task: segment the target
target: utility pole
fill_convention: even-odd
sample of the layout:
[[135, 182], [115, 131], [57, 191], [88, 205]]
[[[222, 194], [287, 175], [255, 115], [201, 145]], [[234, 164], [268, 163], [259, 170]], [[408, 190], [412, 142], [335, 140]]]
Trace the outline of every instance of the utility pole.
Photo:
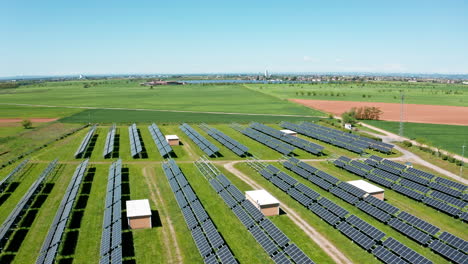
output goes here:
[[400, 117], [400, 121], [399, 134], [402, 138], [403, 136], [403, 132], [404, 128], [403, 124], [404, 120], [404, 92], [402, 91], [400, 91], [401, 95], [401, 102]]
[[462, 179], [463, 174], [464, 160], [464, 151], [466, 146], [466, 142], [465, 142], [462, 147], [462, 160], [460, 168], [460, 176]]

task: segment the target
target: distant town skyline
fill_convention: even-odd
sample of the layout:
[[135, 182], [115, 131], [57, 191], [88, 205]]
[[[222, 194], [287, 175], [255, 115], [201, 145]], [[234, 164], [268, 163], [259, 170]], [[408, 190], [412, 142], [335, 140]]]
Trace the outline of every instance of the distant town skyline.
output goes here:
[[82, 1], [78, 4], [54, 0], [44, 1], [14, 1], [3, 3], [0, 21], [0, 33], [3, 37], [0, 48], [0, 77], [34, 75], [150, 74], [233, 73], [267, 73], [348, 72], [468, 74], [468, 3], [464, 1], [393, 1], [389, 2], [361, 1], [328, 1], [324, 2], [302, 1], [238, 1], [234, 2], [200, 1], [155, 2], [151, 1]]

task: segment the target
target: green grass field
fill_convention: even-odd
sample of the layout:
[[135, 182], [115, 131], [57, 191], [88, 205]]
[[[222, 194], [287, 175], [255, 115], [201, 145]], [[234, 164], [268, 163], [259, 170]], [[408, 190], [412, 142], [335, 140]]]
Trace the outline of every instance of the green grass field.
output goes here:
[[457, 106], [468, 106], [468, 85], [454, 84], [420, 83], [390, 82], [366, 82], [358, 83], [348, 82], [346, 83], [328, 83], [306, 84], [271, 84], [267, 85], [257, 84], [252, 84], [246, 85], [253, 90], [276, 96], [282, 99], [292, 99], [328, 100], [351, 101], [379, 102], [394, 103], [400, 103], [400, 91], [403, 91], [405, 95], [405, 103], [412, 104], [446, 105]]
[[[422, 143], [433, 146], [461, 155], [462, 153], [462, 146], [463, 144], [467, 145], [468, 139], [468, 126], [445, 125], [433, 124], [411, 123], [404, 123], [404, 136], [411, 139], [414, 139]], [[391, 132], [397, 134], [399, 133], [399, 122], [379, 121], [368, 120], [364, 122], [374, 126]]]
[[[196, 85], [160, 86], [150, 89], [146, 86], [139, 86], [139, 80], [111, 80], [113, 81], [92, 82], [86, 81], [52, 82], [23, 86], [13, 89], [4, 89], [0, 97], [0, 103], [17, 103], [24, 104], [85, 107], [143, 109], [177, 110], [246, 113], [284, 114], [317, 116], [322, 114], [318, 111], [291, 103], [263, 93], [249, 89], [241, 85]], [[84, 88], [85, 83], [90, 84], [96, 83], [88, 88]]]

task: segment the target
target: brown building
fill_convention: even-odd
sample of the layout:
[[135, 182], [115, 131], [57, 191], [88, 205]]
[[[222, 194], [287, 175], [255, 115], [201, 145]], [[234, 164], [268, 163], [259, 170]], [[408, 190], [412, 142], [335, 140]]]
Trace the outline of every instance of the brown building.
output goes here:
[[375, 196], [373, 197], [377, 198], [381, 200], [384, 200], [384, 189], [369, 183], [363, 180], [355, 180], [353, 181], [348, 181], [348, 183], [364, 191], [370, 195]]
[[279, 214], [280, 202], [274, 197], [271, 194], [264, 190], [256, 190], [252, 191], [246, 191], [245, 196], [246, 194], [246, 199], [248, 200], [255, 206], [266, 216], [280, 215]]
[[179, 145], [179, 137], [175, 135], [166, 135], [165, 137], [167, 142], [168, 142], [170, 146]]
[[126, 201], [126, 207], [127, 211], [126, 211], [128, 222], [128, 224], [131, 229], [135, 229], [152, 228], [151, 211], [148, 199], [143, 199], [141, 200], [130, 200]]

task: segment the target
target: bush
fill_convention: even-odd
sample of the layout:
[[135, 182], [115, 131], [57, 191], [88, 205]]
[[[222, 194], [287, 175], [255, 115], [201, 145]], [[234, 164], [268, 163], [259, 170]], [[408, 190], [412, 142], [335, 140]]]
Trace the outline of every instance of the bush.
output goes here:
[[407, 147], [411, 147], [414, 145], [409, 141], [404, 141], [402, 142], [403, 146]]
[[28, 119], [24, 119], [26, 120], [23, 120], [21, 124], [22, 124], [22, 125], [25, 129], [29, 129], [32, 128], [32, 122]]

